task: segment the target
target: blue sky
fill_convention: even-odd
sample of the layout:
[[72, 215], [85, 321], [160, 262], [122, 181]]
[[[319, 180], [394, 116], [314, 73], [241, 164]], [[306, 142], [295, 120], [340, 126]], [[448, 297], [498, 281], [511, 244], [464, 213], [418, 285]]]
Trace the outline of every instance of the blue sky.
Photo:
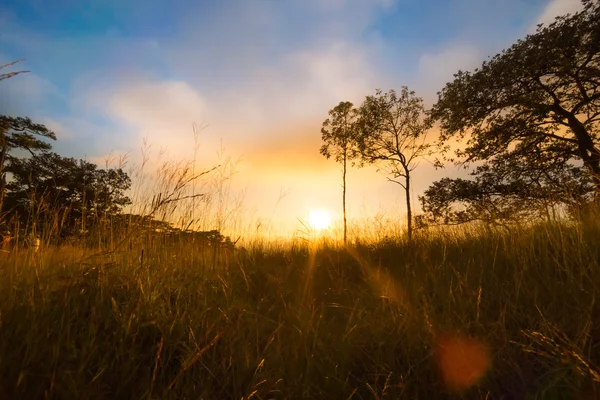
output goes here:
[[[190, 157], [193, 145], [192, 122], [209, 124], [201, 136], [204, 165], [210, 165], [221, 144], [232, 157], [241, 159], [236, 190], [245, 190], [248, 207], [257, 215], [269, 216], [288, 226], [316, 206], [337, 212], [339, 200], [339, 166], [319, 155], [321, 124], [330, 109], [343, 99], [358, 103], [377, 88], [386, 90], [407, 85], [432, 105], [437, 93], [458, 69], [471, 69], [534, 29], [536, 24], [581, 7], [579, 0], [250, 0], [162, 1], [4, 0], [0, 6], [0, 64], [20, 58], [31, 72], [3, 82], [0, 88], [0, 113], [29, 116], [55, 130], [59, 138], [55, 146], [58, 153], [100, 161], [110, 152], [136, 158], [143, 138], [156, 147], [165, 147], [175, 159]], [[381, 210], [403, 213], [399, 188], [371, 169], [351, 173], [349, 211], [356, 216], [370, 215]], [[453, 170], [435, 172], [426, 166], [418, 170], [414, 197], [439, 177]], [[290, 193], [278, 202], [279, 192]], [[277, 216], [272, 210], [277, 202]]]

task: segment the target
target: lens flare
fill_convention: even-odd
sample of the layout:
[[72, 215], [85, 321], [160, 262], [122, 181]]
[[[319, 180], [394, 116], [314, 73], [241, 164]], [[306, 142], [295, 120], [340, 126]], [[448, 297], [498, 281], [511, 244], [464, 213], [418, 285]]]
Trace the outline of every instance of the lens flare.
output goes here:
[[444, 381], [448, 388], [452, 390], [459, 391], [465, 390], [479, 382], [489, 369], [491, 365], [491, 358], [489, 350], [483, 343], [475, 339], [455, 334], [446, 334], [438, 337], [436, 341], [436, 356], [441, 374]]

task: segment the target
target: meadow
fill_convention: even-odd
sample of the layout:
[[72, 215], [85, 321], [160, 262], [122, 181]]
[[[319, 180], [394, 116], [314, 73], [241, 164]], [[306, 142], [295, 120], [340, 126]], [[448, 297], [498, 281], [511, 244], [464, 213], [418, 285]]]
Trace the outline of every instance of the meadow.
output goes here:
[[410, 243], [399, 235], [376, 240], [353, 238], [348, 246], [317, 238], [276, 243], [259, 240], [237, 249], [208, 247], [186, 240], [151, 241], [142, 239], [108, 251], [71, 246], [14, 249], [0, 254], [0, 399], [426, 399], [449, 398], [482, 399], [596, 399], [600, 394], [600, 221], [591, 220], [580, 223], [546, 223], [502, 229], [458, 228], [442, 230], [419, 230]]

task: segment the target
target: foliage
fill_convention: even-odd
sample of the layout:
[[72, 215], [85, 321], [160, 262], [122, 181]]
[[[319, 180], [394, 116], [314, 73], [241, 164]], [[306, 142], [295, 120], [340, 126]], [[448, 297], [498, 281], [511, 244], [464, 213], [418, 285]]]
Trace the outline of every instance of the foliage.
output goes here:
[[6, 167], [11, 165], [17, 158], [14, 151], [25, 151], [31, 155], [48, 152], [51, 148], [51, 145], [38, 137], [49, 139], [56, 140], [55, 134], [43, 125], [34, 123], [28, 118], [16, 118], [0, 115], [0, 223], [2, 220], [2, 216], [6, 185]]
[[330, 118], [324, 121], [321, 129], [323, 144], [320, 150], [321, 154], [328, 158], [333, 157], [337, 163], [344, 163], [348, 160], [355, 160], [359, 155], [356, 145], [357, 137], [357, 128], [356, 124], [358, 117], [358, 111], [351, 102], [341, 102], [329, 112]]
[[347, 164], [349, 160], [355, 160], [359, 155], [357, 144], [358, 134], [357, 128], [358, 114], [358, 110], [354, 108], [352, 102], [340, 102], [336, 107], [328, 112], [331, 118], [324, 121], [321, 129], [323, 144], [320, 150], [321, 154], [328, 158], [333, 156], [335, 161], [342, 164], [343, 210], [343, 215], [344, 223], [343, 232], [344, 244], [347, 240], [346, 192], [346, 186]]
[[567, 212], [572, 212], [591, 201], [594, 187], [589, 175], [581, 168], [570, 165], [566, 159], [542, 159], [537, 155], [530, 153], [523, 155], [511, 153], [496, 157], [489, 162], [479, 166], [471, 174], [472, 180], [444, 178], [434, 183], [419, 197], [424, 214], [419, 217], [419, 224], [459, 224], [478, 220], [488, 223], [520, 223], [542, 219], [556, 220]]
[[177, 245], [183, 243], [192, 243], [198, 247], [233, 248], [237, 241], [232, 241], [230, 237], [222, 234], [219, 230], [200, 231], [185, 229], [181, 229], [173, 226], [170, 222], [153, 218], [152, 216], [126, 213], [120, 213], [111, 218], [110, 224], [113, 230], [121, 234], [121, 237], [125, 237], [130, 238], [132, 243], [137, 238], [142, 238], [149, 241], [167, 243], [173, 245]]
[[457, 151], [457, 156], [467, 162], [486, 161], [498, 156], [517, 159], [532, 153], [540, 157], [540, 164], [544, 159], [557, 158], [582, 162], [594, 178], [596, 188], [600, 191], [600, 150], [598, 146], [600, 113], [600, 2], [584, 1], [585, 9], [579, 13], [559, 17], [549, 26], [539, 26], [536, 32], [519, 41], [472, 72], [459, 71], [439, 94], [439, 99], [432, 110], [432, 119], [441, 123], [441, 144], [449, 145], [453, 140], [467, 138], [466, 147]]
[[92, 223], [98, 223], [102, 220], [115, 215], [126, 205], [130, 203], [130, 199], [125, 194], [132, 184], [129, 176], [122, 169], [99, 169], [95, 164], [50, 153], [36, 154], [28, 158], [13, 158], [11, 164], [6, 168], [13, 178], [7, 185], [6, 207], [10, 213], [18, 215], [22, 221], [39, 222], [53, 218], [57, 210], [63, 210], [61, 218], [64, 233], [73, 232], [77, 226], [84, 230]]
[[384, 93], [378, 89], [375, 96], [367, 96], [359, 111], [360, 115], [360, 126], [359, 147], [363, 161], [367, 163], [376, 164], [392, 177], [387, 179], [396, 183], [405, 189], [406, 199], [409, 239], [412, 234], [412, 211], [410, 199], [410, 174], [418, 165], [418, 159], [430, 154], [431, 146], [425, 141], [428, 130], [431, 126], [424, 109], [423, 100], [405, 86], [398, 95], [394, 89]]
[[56, 134], [43, 125], [32, 122], [30, 118], [16, 117], [11, 117], [0, 115], [0, 127], [2, 134], [0, 146], [5, 153], [6, 160], [9, 161], [14, 157], [11, 153], [15, 150], [24, 150], [33, 155], [51, 150], [51, 144], [37, 137], [56, 140]]

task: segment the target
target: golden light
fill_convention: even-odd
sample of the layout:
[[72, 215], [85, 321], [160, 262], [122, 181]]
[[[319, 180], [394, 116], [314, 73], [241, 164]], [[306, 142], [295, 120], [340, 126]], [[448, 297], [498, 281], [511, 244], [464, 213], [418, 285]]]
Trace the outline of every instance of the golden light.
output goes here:
[[311, 210], [309, 217], [309, 223], [312, 228], [318, 231], [323, 229], [327, 229], [330, 225], [331, 221], [331, 216], [327, 211], [321, 210]]

